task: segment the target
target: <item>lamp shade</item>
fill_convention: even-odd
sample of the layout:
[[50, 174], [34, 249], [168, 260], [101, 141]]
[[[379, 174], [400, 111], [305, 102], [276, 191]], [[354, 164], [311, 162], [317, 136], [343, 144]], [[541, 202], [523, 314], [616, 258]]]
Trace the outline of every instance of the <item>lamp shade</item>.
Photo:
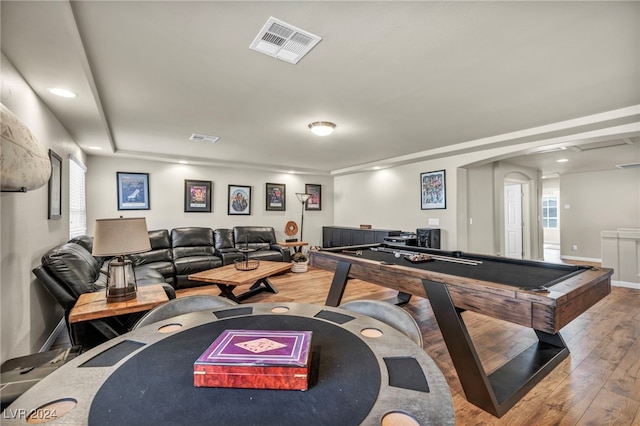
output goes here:
[[117, 218], [113, 219], [97, 219], [95, 227], [93, 248], [92, 253], [95, 256], [119, 256], [145, 252], [151, 249], [145, 218]]

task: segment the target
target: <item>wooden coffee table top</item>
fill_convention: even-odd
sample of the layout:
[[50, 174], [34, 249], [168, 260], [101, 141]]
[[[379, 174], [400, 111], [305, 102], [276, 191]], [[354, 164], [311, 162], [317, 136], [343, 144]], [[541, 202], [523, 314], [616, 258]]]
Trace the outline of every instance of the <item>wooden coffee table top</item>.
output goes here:
[[212, 269], [189, 275], [188, 279], [196, 281], [208, 282], [215, 284], [235, 285], [254, 284], [259, 280], [291, 269], [291, 263], [284, 262], [268, 261], [261, 260], [258, 269], [246, 271], [237, 270], [233, 264]]
[[169, 300], [162, 286], [158, 284], [138, 287], [136, 298], [130, 300], [118, 302], [111, 302], [107, 303], [106, 296], [106, 291], [100, 291], [81, 294], [69, 315], [69, 322], [73, 323], [137, 312], [141, 312], [149, 310], [156, 306]]

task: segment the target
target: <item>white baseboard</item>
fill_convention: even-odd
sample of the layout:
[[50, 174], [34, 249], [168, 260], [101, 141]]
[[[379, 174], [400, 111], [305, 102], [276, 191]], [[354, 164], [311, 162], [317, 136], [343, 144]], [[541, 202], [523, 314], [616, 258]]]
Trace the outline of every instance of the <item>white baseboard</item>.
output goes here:
[[602, 261], [601, 259], [597, 258], [589, 258], [583, 257], [571, 256], [561, 255], [560, 258], [563, 259], [577, 261], [581, 261], [595, 263], [601, 263]]
[[66, 324], [63, 316], [59, 322], [47, 339], [44, 343], [39, 352], [45, 352], [49, 350], [61, 332], [64, 331], [66, 332]]
[[621, 281], [612, 280], [611, 282], [612, 286], [623, 287], [635, 289], [640, 290], [640, 283]]

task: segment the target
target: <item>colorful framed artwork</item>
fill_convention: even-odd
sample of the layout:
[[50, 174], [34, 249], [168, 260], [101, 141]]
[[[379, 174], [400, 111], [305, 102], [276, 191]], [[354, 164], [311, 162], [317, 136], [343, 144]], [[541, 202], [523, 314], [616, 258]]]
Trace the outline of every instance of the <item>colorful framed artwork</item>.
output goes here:
[[286, 211], [286, 184], [274, 183], [266, 183], [266, 211]]
[[118, 210], [150, 210], [149, 191], [149, 173], [143, 173], [117, 172], [117, 186]]
[[312, 195], [307, 201], [305, 205], [305, 210], [321, 210], [321, 185], [317, 184], [305, 184], [305, 193]]
[[421, 173], [420, 177], [421, 199], [421, 209], [425, 210], [430, 209], [446, 209], [446, 189], [445, 170]]
[[48, 219], [53, 220], [61, 219], [62, 215], [62, 159], [53, 151], [49, 149], [49, 156], [51, 163], [51, 175], [48, 184]]
[[185, 180], [185, 188], [184, 195], [185, 199], [184, 212], [211, 212], [212, 210], [211, 204], [212, 194], [212, 181], [189, 180]]
[[251, 186], [229, 185], [228, 188], [228, 215], [251, 215]]

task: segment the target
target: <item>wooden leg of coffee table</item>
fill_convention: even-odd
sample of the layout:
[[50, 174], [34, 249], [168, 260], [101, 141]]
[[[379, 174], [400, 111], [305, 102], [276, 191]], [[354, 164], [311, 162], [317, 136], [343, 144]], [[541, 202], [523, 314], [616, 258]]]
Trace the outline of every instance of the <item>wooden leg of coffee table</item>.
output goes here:
[[240, 299], [233, 293], [233, 289], [237, 286], [221, 284], [217, 284], [217, 285], [221, 292], [220, 291], [220, 296], [225, 297], [237, 303], [240, 303]]
[[251, 286], [249, 290], [237, 296], [238, 300], [244, 300], [256, 294], [264, 291], [272, 293], [278, 293], [277, 289], [273, 285], [268, 278], [262, 278]]

